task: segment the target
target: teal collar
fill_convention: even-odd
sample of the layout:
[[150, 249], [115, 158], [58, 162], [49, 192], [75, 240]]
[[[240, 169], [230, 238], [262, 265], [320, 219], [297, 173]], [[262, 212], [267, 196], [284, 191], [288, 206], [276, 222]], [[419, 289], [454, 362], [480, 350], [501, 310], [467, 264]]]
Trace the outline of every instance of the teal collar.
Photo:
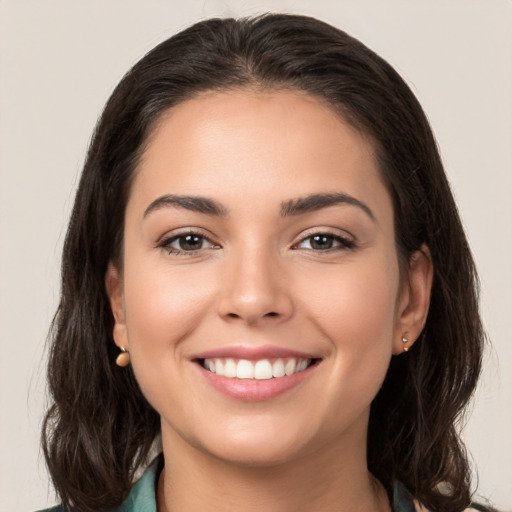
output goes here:
[[[146, 470], [140, 479], [137, 481], [125, 502], [118, 508], [116, 512], [157, 512], [156, 505], [156, 487], [157, 479], [162, 467], [163, 459], [160, 454]], [[394, 488], [394, 501], [393, 510], [396, 512], [414, 512], [415, 508], [412, 499], [402, 484], [396, 484]]]
[[156, 489], [157, 479], [160, 472], [163, 460], [160, 454], [145, 471], [140, 479], [136, 483], [132, 489], [128, 497], [115, 512], [157, 512], [156, 505]]

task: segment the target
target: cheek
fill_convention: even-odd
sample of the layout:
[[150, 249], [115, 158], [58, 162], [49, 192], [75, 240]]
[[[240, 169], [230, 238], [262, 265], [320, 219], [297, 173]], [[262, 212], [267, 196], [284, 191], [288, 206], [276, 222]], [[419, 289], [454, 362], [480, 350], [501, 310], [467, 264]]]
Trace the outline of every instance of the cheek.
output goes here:
[[209, 273], [203, 271], [198, 267], [192, 270], [183, 268], [171, 269], [163, 260], [137, 264], [125, 269], [125, 302], [128, 343], [132, 367], [139, 385], [146, 399], [160, 412], [166, 409], [168, 403], [180, 404], [180, 389], [192, 389], [191, 384], [178, 377], [183, 374], [181, 366], [185, 360], [183, 353], [186, 340], [197, 328], [212, 309], [211, 293], [213, 286], [209, 284], [208, 277]]
[[139, 353], [146, 359], [163, 356], [162, 351], [168, 351], [170, 355], [180, 349], [180, 341], [195, 328], [211, 308], [212, 287], [210, 272], [198, 266], [193, 269], [177, 268], [169, 268], [164, 261], [150, 262], [142, 268], [127, 268], [125, 272], [125, 306], [130, 350], [136, 360]]
[[[302, 293], [308, 298], [304, 306], [310, 308], [312, 316], [325, 326], [330, 338], [334, 340], [341, 336], [348, 344], [354, 337], [360, 342], [373, 344], [372, 338], [390, 336], [395, 322], [395, 313], [399, 279], [398, 265], [396, 261], [383, 257], [363, 259], [353, 264], [341, 265], [336, 268], [318, 268], [313, 277], [311, 271], [301, 284], [307, 292]], [[353, 334], [347, 338], [348, 333]]]
[[356, 408], [368, 406], [380, 388], [388, 368], [392, 353], [396, 316], [396, 302], [399, 280], [398, 263], [392, 259], [380, 258], [359, 261], [357, 265], [347, 265], [334, 270], [325, 269], [317, 273], [314, 287], [309, 286], [310, 292], [304, 305], [316, 327], [330, 343], [333, 354], [332, 362], [333, 366], [331, 383], [332, 393], [338, 396], [340, 403], [349, 404]]

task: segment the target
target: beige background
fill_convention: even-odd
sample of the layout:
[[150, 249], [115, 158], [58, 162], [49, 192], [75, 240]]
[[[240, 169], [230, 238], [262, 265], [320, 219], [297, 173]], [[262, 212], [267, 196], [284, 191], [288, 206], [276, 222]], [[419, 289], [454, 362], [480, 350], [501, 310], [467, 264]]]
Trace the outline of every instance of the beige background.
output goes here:
[[0, 0], [0, 372], [1, 422], [0, 511], [24, 512], [54, 503], [37, 442], [44, 403], [44, 340], [58, 297], [60, 251], [77, 178], [93, 125], [109, 93], [130, 65], [161, 40], [201, 18], [217, 15], [243, 15], [270, 10], [296, 12], [317, 16], [355, 35], [391, 62], [411, 84], [431, 119], [473, 248], [483, 281], [482, 300], [484, 319], [494, 346], [487, 354], [485, 373], [465, 435], [480, 475], [480, 491], [504, 510], [512, 510], [512, 131], [512, 0], [285, 0], [279, 1], [119, 0]]

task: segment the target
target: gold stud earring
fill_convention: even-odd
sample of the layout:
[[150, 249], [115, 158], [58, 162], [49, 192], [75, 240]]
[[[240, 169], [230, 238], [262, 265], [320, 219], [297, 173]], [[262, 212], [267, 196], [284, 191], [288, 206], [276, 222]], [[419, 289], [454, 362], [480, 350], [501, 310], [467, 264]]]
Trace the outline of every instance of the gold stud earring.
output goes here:
[[407, 352], [409, 349], [406, 344], [407, 344], [409, 340], [408, 334], [407, 332], [403, 334], [401, 340], [404, 345], [404, 352]]
[[121, 353], [117, 356], [116, 360], [116, 364], [120, 367], [125, 367], [129, 365], [130, 363], [130, 355], [128, 351], [123, 347], [120, 347]]

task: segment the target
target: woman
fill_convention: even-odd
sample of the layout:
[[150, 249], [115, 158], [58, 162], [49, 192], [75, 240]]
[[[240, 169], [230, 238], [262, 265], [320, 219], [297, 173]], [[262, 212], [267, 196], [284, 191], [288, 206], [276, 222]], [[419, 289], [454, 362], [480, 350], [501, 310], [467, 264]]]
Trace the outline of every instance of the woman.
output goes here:
[[[455, 425], [474, 390], [480, 370], [484, 334], [479, 317], [475, 268], [428, 122], [412, 92], [386, 62], [348, 35], [318, 20], [301, 16], [271, 15], [246, 20], [214, 19], [199, 23], [157, 46], [126, 75], [112, 95], [97, 126], [79, 186], [64, 249], [61, 303], [54, 322], [49, 378], [53, 400], [43, 428], [44, 456], [64, 510], [146, 510], [405, 511], [409, 510], [462, 511], [471, 505], [469, 466]], [[135, 474], [144, 467], [161, 438], [162, 451], [134, 487]]]

